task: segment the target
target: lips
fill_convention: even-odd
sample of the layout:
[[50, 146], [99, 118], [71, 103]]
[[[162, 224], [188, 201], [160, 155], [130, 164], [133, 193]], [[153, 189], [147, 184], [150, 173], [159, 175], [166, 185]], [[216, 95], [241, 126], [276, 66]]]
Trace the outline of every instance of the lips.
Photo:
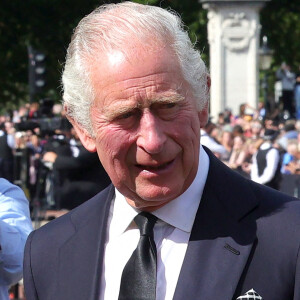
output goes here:
[[140, 169], [152, 172], [163, 170], [172, 164], [174, 160], [170, 161], [165, 163], [153, 165], [146, 165], [140, 164], [136, 164], [136, 168], [137, 167]]

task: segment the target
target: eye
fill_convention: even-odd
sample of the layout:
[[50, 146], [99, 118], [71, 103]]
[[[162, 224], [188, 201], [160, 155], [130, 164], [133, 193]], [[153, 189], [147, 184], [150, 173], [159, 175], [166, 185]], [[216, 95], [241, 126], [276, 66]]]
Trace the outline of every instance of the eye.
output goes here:
[[161, 104], [159, 108], [162, 109], [170, 109], [176, 107], [177, 103], [164, 103], [166, 104]]
[[132, 111], [128, 112], [125, 112], [127, 113], [121, 114], [121, 115], [117, 117], [117, 119], [122, 120], [127, 119], [133, 116], [134, 114], [134, 112]]
[[177, 114], [179, 110], [180, 105], [178, 103], [174, 102], [168, 102], [166, 103], [160, 103], [154, 106], [153, 108], [157, 115], [161, 118], [167, 120], [173, 119]]
[[141, 113], [139, 109], [131, 109], [133, 110], [126, 111], [116, 116], [113, 121], [114, 123], [123, 126], [131, 126], [136, 123], [136, 122], [139, 118]]

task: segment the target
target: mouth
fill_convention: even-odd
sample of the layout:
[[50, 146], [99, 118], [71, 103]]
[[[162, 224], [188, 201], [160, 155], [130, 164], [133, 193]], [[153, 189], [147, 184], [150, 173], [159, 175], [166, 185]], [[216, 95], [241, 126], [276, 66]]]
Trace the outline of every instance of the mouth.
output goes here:
[[150, 165], [136, 164], [136, 167], [140, 169], [141, 170], [143, 170], [151, 172], [155, 172], [167, 169], [174, 161], [175, 160], [171, 160], [171, 161], [161, 164], [154, 165]]

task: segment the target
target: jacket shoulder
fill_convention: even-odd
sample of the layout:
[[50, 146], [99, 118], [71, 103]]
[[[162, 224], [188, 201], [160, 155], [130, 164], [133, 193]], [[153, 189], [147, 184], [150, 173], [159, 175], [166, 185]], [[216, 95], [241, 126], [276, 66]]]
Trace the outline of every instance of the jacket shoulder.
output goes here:
[[64, 215], [57, 218], [58, 219], [53, 220], [36, 230], [31, 233], [32, 237], [31, 243], [34, 243], [35, 247], [53, 247], [57, 247], [65, 241], [77, 231], [80, 227], [84, 226], [92, 219], [100, 217], [101, 215], [105, 215], [105, 212], [108, 208], [114, 195], [114, 187], [111, 185], [105, 189], [86, 202], [72, 210]]

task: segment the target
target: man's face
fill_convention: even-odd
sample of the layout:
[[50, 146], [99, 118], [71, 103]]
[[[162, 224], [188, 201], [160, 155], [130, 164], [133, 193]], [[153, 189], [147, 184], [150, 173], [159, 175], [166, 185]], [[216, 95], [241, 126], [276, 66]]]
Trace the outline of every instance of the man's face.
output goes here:
[[200, 127], [206, 123], [207, 117], [207, 108], [198, 113], [196, 106], [196, 102], [189, 88], [182, 75], [176, 59], [171, 51], [167, 48], [146, 51], [139, 46], [134, 49], [134, 55], [130, 54], [126, 56], [117, 51], [107, 54], [107, 59], [96, 60], [91, 73], [91, 78], [96, 94], [95, 102], [91, 109], [91, 119], [95, 135], [94, 139], [87, 136], [84, 132], [79, 130], [83, 143], [88, 150], [97, 152], [102, 163], [116, 188], [125, 196], [129, 204], [143, 210], [153, 211], [177, 197], [187, 189], [195, 177], [198, 166], [200, 135]]

